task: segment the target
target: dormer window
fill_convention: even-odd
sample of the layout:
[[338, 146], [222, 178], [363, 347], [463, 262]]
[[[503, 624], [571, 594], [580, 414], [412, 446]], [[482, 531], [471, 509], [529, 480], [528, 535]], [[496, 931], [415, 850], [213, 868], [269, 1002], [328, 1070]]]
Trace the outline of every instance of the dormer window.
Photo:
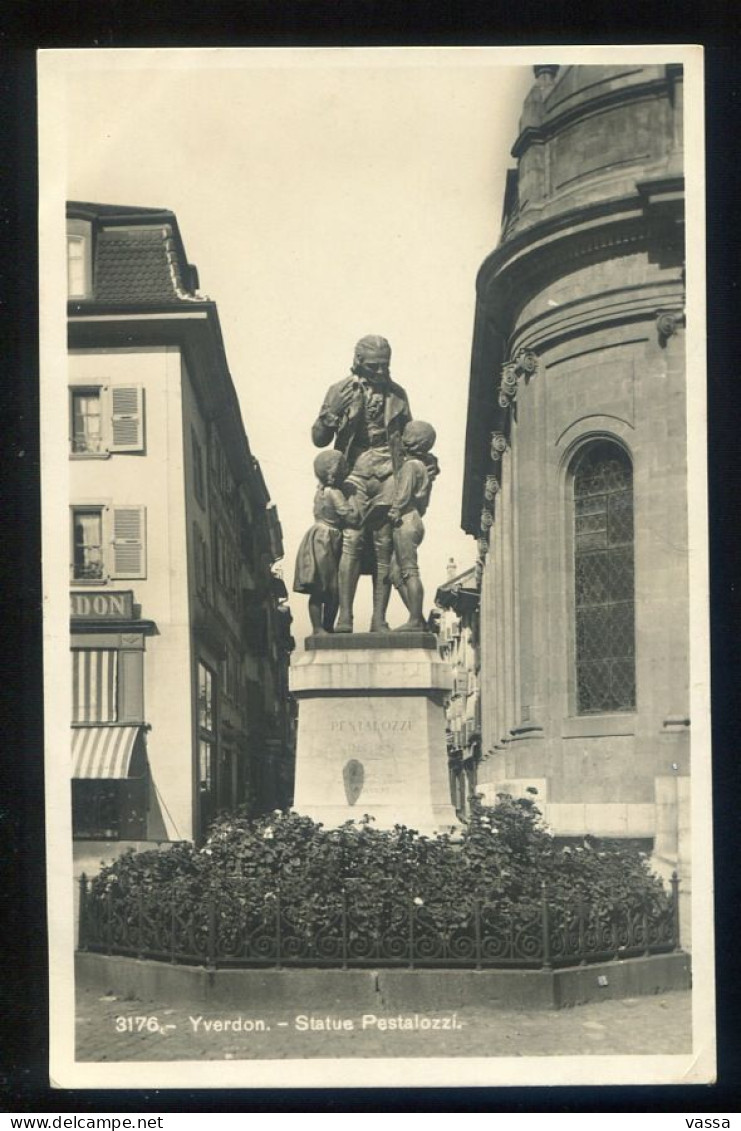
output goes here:
[[91, 223], [82, 220], [68, 219], [67, 224], [67, 263], [68, 297], [72, 299], [90, 297], [92, 289], [92, 272]]

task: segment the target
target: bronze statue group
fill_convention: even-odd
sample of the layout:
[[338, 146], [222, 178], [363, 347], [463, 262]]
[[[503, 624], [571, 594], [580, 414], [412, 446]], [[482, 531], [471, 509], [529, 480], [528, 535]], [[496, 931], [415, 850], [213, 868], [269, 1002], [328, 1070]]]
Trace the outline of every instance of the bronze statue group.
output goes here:
[[311, 433], [315, 446], [325, 448], [334, 440], [333, 450], [320, 453], [313, 462], [318, 484], [314, 502], [314, 523], [303, 537], [297, 555], [294, 591], [308, 595], [312, 632], [316, 635], [353, 632], [353, 605], [361, 572], [373, 575], [373, 610], [370, 632], [390, 632], [386, 617], [392, 585], [396, 587], [407, 609], [409, 618], [397, 631], [423, 631], [426, 626], [422, 611], [424, 595], [416, 552], [425, 532], [422, 520], [440, 466], [431, 451], [436, 433], [430, 424], [413, 420], [406, 392], [390, 378], [391, 349], [387, 339], [371, 334], [357, 342], [350, 374], [329, 388]]

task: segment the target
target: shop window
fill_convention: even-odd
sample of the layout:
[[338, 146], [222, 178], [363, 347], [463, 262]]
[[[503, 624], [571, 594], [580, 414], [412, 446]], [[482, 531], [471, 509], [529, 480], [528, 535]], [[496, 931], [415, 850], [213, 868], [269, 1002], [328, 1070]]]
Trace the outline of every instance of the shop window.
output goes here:
[[147, 783], [145, 775], [135, 779], [116, 780], [76, 779], [72, 781], [72, 805], [73, 831], [76, 839], [124, 840], [140, 840], [146, 838], [146, 817]]
[[633, 478], [631, 461], [621, 446], [607, 439], [589, 444], [578, 453], [572, 465], [574, 520], [574, 553], [576, 708], [578, 714], [605, 713], [634, 710], [636, 702], [633, 501]]
[[74, 457], [105, 456], [110, 454], [140, 452], [144, 451], [144, 389], [139, 385], [93, 386], [86, 387], [71, 387], [70, 392], [70, 452]]
[[215, 732], [215, 681], [213, 673], [209, 667], [199, 661], [198, 670], [198, 721], [199, 729], [210, 735]]
[[132, 579], [146, 577], [146, 535], [145, 508], [141, 506], [111, 506], [103, 504], [85, 504], [71, 507], [72, 543], [71, 575], [73, 583], [100, 582], [110, 579]]
[[216, 778], [216, 683], [214, 674], [208, 666], [199, 661], [197, 673], [198, 774], [199, 786], [199, 820], [201, 837], [205, 837], [209, 827], [216, 814], [217, 783]]
[[225, 747], [221, 750], [219, 770], [219, 788], [218, 807], [221, 811], [234, 809], [238, 795], [238, 765], [235, 751], [231, 748]]
[[199, 739], [199, 778], [201, 794], [211, 794], [214, 786], [214, 757], [215, 743], [207, 739]]

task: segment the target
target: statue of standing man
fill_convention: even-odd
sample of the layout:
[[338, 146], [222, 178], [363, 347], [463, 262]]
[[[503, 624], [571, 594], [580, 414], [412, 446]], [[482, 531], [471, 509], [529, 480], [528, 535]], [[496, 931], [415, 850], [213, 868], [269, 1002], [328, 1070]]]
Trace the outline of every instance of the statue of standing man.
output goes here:
[[373, 609], [371, 632], [389, 631], [386, 615], [390, 595], [393, 546], [392, 527], [388, 512], [394, 500], [395, 475], [404, 460], [400, 435], [412, 418], [406, 391], [390, 379], [391, 348], [387, 340], [377, 335], [368, 335], [356, 344], [350, 376], [330, 386], [312, 430], [312, 440], [317, 447], [325, 447], [334, 439], [334, 447], [345, 456], [349, 469], [346, 484], [355, 494], [362, 511], [370, 517], [360, 529], [346, 527], [342, 533], [342, 551], [339, 568], [339, 616], [334, 632], [353, 632], [352, 610], [368, 537], [372, 537], [374, 555], [373, 576]]

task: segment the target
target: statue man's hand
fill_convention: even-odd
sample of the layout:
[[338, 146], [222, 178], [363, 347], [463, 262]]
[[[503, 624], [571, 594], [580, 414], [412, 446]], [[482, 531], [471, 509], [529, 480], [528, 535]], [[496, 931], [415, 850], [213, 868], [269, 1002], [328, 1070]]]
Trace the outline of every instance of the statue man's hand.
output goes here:
[[330, 409], [338, 418], [347, 414], [356, 392], [356, 383], [353, 378], [349, 378], [343, 385], [334, 399]]

